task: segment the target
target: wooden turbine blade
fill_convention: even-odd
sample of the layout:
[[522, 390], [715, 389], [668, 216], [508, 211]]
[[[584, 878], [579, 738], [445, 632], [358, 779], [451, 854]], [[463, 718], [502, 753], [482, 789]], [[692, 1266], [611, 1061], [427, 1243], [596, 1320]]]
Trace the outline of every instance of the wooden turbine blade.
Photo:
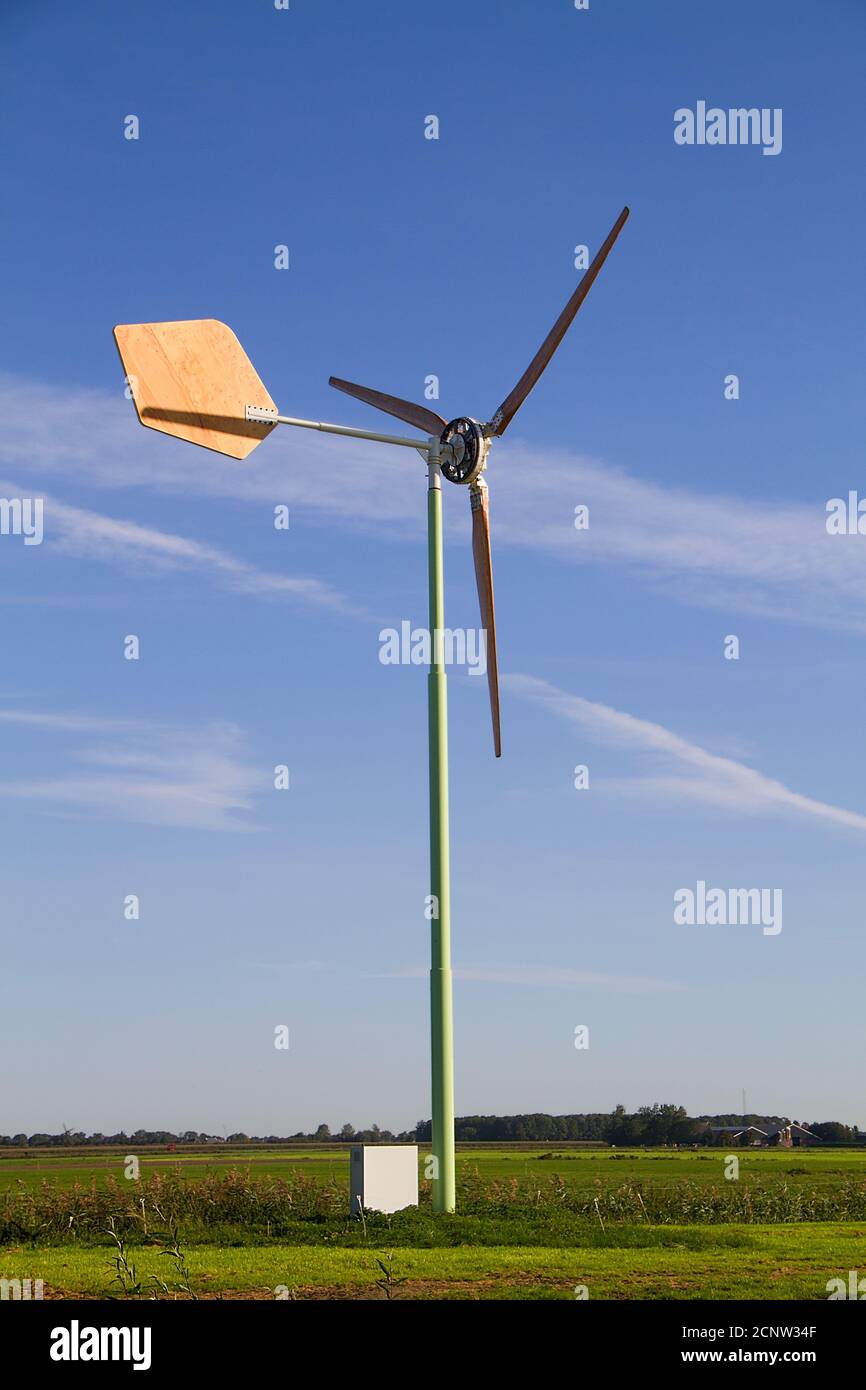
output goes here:
[[439, 437], [447, 423], [441, 416], [424, 406], [332, 376], [328, 379], [330, 385], [367, 403], [423, 431], [426, 435]]
[[625, 207], [557, 320], [523, 375], [492, 418], [490, 425], [493, 435], [502, 434], [542, 374], [585, 299], [629, 215], [629, 208]]
[[499, 687], [489, 517], [489, 495], [487, 485], [483, 481], [470, 488], [472, 516], [472, 547], [482, 626], [486, 634], [486, 659], [495, 755], [501, 757], [500, 714]]

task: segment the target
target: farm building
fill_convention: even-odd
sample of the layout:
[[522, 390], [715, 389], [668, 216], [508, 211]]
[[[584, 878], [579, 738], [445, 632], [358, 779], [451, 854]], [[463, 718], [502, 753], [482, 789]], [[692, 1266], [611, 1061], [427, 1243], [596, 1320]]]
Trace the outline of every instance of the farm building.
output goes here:
[[764, 1147], [775, 1146], [788, 1148], [819, 1144], [823, 1141], [806, 1128], [795, 1121], [787, 1124], [768, 1129], [748, 1124], [716, 1126], [706, 1126], [701, 1138], [704, 1143], [718, 1145], [728, 1145]]
[[770, 1133], [768, 1143], [784, 1147], [796, 1147], [816, 1145], [824, 1141], [796, 1121], [784, 1126], [780, 1127]]
[[747, 1146], [762, 1146], [769, 1143], [769, 1132], [752, 1125], [740, 1125], [707, 1126], [702, 1135], [703, 1142], [711, 1144]]

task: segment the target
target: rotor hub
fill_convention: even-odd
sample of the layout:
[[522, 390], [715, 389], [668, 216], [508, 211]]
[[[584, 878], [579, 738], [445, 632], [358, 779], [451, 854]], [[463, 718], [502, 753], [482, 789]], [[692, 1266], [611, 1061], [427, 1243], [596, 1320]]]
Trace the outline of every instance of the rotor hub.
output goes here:
[[453, 483], [466, 485], [475, 482], [484, 467], [487, 449], [487, 442], [481, 425], [471, 417], [458, 417], [447, 424], [440, 438], [441, 450], [440, 465], [442, 474]]

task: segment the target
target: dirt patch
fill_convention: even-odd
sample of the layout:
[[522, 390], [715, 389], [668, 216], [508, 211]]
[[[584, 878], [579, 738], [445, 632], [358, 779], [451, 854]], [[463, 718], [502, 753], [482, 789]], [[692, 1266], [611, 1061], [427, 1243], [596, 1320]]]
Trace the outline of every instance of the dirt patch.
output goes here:
[[[571, 1281], [540, 1275], [510, 1274], [501, 1278], [490, 1277], [468, 1280], [433, 1279], [427, 1280], [410, 1280], [395, 1289], [392, 1296], [394, 1301], [457, 1299], [479, 1299], [484, 1291], [515, 1289], [530, 1287], [564, 1291], [574, 1289]], [[288, 1300], [276, 1299], [272, 1289], [204, 1291], [198, 1295], [199, 1301], [386, 1301], [386, 1294], [376, 1286], [367, 1284], [303, 1285], [290, 1290]], [[45, 1285], [44, 1298], [52, 1300], [107, 1301], [105, 1295], [75, 1293]], [[187, 1295], [178, 1295], [176, 1300], [161, 1297], [160, 1301], [190, 1301]]]

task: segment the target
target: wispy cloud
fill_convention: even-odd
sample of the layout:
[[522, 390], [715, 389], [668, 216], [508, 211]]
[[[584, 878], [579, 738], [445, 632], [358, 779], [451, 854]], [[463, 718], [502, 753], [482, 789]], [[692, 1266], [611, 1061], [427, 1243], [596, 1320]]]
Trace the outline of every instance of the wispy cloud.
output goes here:
[[307, 974], [334, 973], [330, 968], [327, 962], [319, 959], [312, 958], [307, 960], [289, 961], [245, 961], [240, 963], [243, 968], [254, 970], [260, 970], [271, 974], [278, 972], [302, 973]]
[[634, 994], [651, 994], [679, 989], [679, 983], [637, 976], [624, 976], [584, 971], [569, 967], [512, 964], [459, 966], [454, 972], [458, 979], [483, 983], [551, 987], [576, 987]]
[[[783, 499], [752, 499], [663, 486], [636, 476], [644, 461], [635, 459], [633, 472], [570, 451], [545, 448], [544, 453], [516, 438], [497, 445], [490, 474], [497, 545], [521, 546], [557, 556], [564, 563], [614, 566], [658, 587], [676, 601], [866, 633], [866, 547], [853, 538], [826, 535], [824, 497], [795, 504]], [[408, 451], [288, 429], [274, 434], [243, 464], [184, 445], [136, 425], [131, 404], [118, 393], [58, 389], [0, 374], [0, 405], [5, 421], [0, 456], [8, 468], [42, 479], [52, 474], [109, 490], [144, 487], [173, 495], [218, 497], [302, 506], [308, 515], [380, 529], [392, 538], [421, 535], [424, 517], [422, 461]], [[202, 547], [198, 559], [238, 586], [256, 584], [247, 566], [235, 570], [220, 553]], [[590, 507], [590, 529], [574, 530], [574, 506]], [[467, 528], [465, 508], [450, 508], [449, 525], [460, 532]], [[334, 414], [345, 419], [345, 402], [335, 402]], [[202, 463], [189, 462], [196, 451]]]
[[[41, 493], [44, 500], [45, 543], [72, 555], [120, 565], [133, 570], [146, 567], [148, 574], [155, 571], [196, 570], [207, 572], [233, 591], [294, 599], [348, 613], [359, 613], [359, 609], [331, 586], [315, 578], [294, 576], [264, 571], [219, 548], [181, 536], [77, 507]], [[0, 480], [0, 495], [7, 497], [22, 496], [28, 491], [19, 484]]]
[[714, 754], [658, 724], [568, 693], [540, 679], [524, 675], [511, 675], [504, 679], [509, 690], [517, 696], [534, 701], [556, 715], [579, 725], [586, 734], [601, 741], [651, 756], [662, 772], [633, 778], [609, 779], [605, 786], [630, 794], [698, 801], [752, 816], [797, 814], [862, 831], [866, 830], [866, 816], [801, 794], [740, 761]]
[[[418, 454], [345, 437], [341, 439], [289, 427], [275, 432], [242, 463], [142, 427], [120, 387], [115, 395], [102, 391], [50, 387], [44, 383], [0, 373], [0, 410], [6, 427], [0, 440], [0, 465], [17, 475], [76, 480], [78, 484], [111, 492], [132, 488], [174, 496], [226, 498], [236, 502], [303, 505], [308, 514], [380, 526], [415, 519], [420, 534], [425, 520], [425, 468]], [[374, 412], [360, 405], [356, 421], [371, 423]], [[343, 406], [334, 403], [338, 417]]]
[[[497, 490], [497, 539], [546, 551], [571, 564], [600, 564], [626, 570], [683, 604], [721, 608], [821, 626], [866, 632], [866, 548], [849, 539], [826, 534], [826, 496], [809, 503], [738, 497], [663, 486], [633, 476], [622, 468], [563, 451], [547, 450], [543, 462], [531, 448], [516, 442], [507, 454], [507, 485]], [[589, 529], [574, 530], [574, 507], [589, 506]]]
[[40, 803], [55, 811], [88, 813], [146, 824], [223, 831], [245, 831], [255, 828], [245, 814], [253, 808], [254, 793], [263, 786], [262, 773], [246, 759], [243, 732], [233, 723], [215, 721], [201, 727], [167, 726], [144, 721], [101, 719], [95, 716], [72, 714], [39, 714], [24, 710], [1, 710], [0, 723], [58, 733], [92, 735], [100, 741], [67, 750], [67, 769], [49, 777], [0, 781], [0, 797]]
[[[644, 995], [676, 990], [681, 987], [679, 983], [638, 976], [625, 976], [585, 971], [566, 966], [543, 966], [518, 962], [509, 964], [487, 963], [455, 966], [453, 973], [455, 978], [469, 982], [535, 987], [600, 989], [605, 991]], [[365, 978], [388, 979], [425, 979], [428, 971], [422, 967], [410, 967], [403, 970], [370, 974]]]

